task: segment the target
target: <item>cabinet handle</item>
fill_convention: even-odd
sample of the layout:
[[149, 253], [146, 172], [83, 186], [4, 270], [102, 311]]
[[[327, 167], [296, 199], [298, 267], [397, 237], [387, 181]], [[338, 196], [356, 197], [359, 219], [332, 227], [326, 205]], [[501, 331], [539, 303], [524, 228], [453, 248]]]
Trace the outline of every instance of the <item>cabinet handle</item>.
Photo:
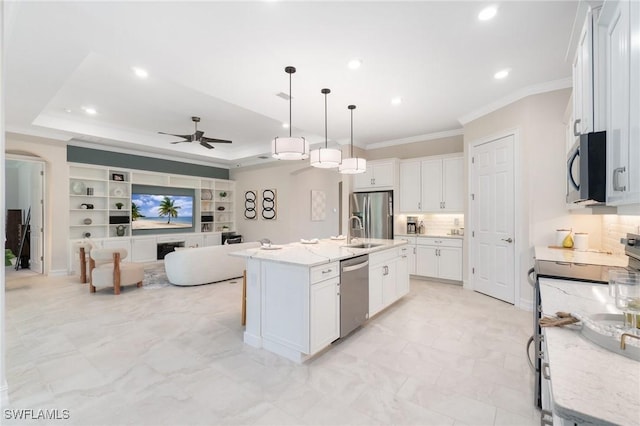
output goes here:
[[528, 341], [526, 347], [526, 351], [527, 361], [532, 371], [535, 371], [535, 367], [531, 359], [530, 354], [530, 347], [532, 343], [533, 343], [535, 339], [534, 336], [531, 336]]
[[322, 274], [324, 274], [332, 272], [332, 269], [326, 269], [328, 270], [324, 270], [323, 269]]
[[443, 209], [446, 208], [446, 201], [443, 201], [442, 203], [442, 207]]
[[581, 119], [577, 119], [574, 121], [573, 128], [573, 132], [574, 136], [580, 136], [580, 132], [578, 132], [577, 127], [577, 126], [581, 121]]
[[542, 373], [543, 377], [547, 380], [549, 380], [551, 379], [550, 374], [549, 364], [545, 362], [542, 366]]
[[416, 247], [414, 247], [413, 249], [413, 253], [415, 256], [416, 252]]
[[626, 186], [620, 186], [619, 183], [619, 177], [622, 173], [626, 172], [626, 167], [618, 167], [613, 170], [613, 190], [622, 192], [626, 191]]
[[553, 426], [553, 414], [552, 412], [548, 410], [542, 409], [541, 412], [541, 418], [540, 422], [541, 426]]
[[421, 202], [418, 202], [418, 210], [421, 210]]

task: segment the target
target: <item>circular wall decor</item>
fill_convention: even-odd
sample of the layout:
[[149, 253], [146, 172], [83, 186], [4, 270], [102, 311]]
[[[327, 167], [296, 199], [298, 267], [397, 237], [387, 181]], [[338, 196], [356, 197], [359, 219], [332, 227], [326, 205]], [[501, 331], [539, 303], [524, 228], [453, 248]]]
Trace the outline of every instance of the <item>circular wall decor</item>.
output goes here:
[[257, 191], [252, 191], [250, 190], [245, 192], [244, 215], [245, 219], [253, 220], [257, 218], [256, 204], [257, 196]]
[[212, 200], [213, 197], [212, 192], [210, 189], [202, 189], [201, 192], [201, 199], [204, 200], [209, 201], [207, 200]]
[[83, 182], [77, 181], [75, 182], [73, 182], [71, 189], [74, 194], [79, 195], [83, 195], [85, 192], [85, 185]]
[[266, 220], [274, 220], [276, 217], [276, 195], [275, 190], [266, 189], [268, 190], [263, 190], [262, 195], [262, 218]]
[[113, 191], [113, 195], [116, 197], [122, 197], [124, 194], [124, 192], [122, 188], [115, 188]]

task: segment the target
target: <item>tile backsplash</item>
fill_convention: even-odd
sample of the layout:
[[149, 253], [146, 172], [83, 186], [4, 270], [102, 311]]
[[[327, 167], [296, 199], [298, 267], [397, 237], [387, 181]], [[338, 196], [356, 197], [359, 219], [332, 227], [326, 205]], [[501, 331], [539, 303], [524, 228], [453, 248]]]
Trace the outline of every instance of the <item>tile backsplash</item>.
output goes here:
[[620, 243], [620, 239], [625, 237], [627, 233], [640, 233], [640, 216], [610, 215], [604, 215], [602, 218], [602, 250], [610, 251], [616, 254], [624, 254], [624, 246]]
[[[417, 214], [408, 216], [416, 216], [418, 219], [418, 224], [421, 220], [425, 226], [425, 235], [445, 235], [451, 233], [452, 229], [464, 229], [464, 214]], [[401, 234], [406, 234], [406, 223], [407, 215], [399, 215], [399, 219], [397, 222], [397, 226], [396, 233]]]

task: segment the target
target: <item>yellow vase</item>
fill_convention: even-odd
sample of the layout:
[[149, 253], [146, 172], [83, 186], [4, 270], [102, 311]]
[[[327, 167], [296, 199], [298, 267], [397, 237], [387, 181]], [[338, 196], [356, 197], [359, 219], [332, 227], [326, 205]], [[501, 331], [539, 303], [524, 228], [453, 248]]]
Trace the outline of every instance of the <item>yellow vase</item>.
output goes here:
[[572, 248], [574, 243], [573, 244], [573, 239], [570, 233], [564, 239], [562, 245], [565, 248]]

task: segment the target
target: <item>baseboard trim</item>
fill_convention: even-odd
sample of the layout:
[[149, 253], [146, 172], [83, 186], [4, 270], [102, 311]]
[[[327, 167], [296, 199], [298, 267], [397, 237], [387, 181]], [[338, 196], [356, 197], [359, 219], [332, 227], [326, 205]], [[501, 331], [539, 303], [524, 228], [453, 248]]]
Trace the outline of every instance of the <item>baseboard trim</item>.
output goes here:
[[533, 305], [534, 305], [532, 300], [524, 299], [521, 298], [517, 307], [524, 310], [533, 312]]
[[50, 270], [47, 275], [48, 276], [65, 276], [72, 275], [74, 274], [69, 274], [69, 271], [65, 269], [60, 269], [62, 270]]

